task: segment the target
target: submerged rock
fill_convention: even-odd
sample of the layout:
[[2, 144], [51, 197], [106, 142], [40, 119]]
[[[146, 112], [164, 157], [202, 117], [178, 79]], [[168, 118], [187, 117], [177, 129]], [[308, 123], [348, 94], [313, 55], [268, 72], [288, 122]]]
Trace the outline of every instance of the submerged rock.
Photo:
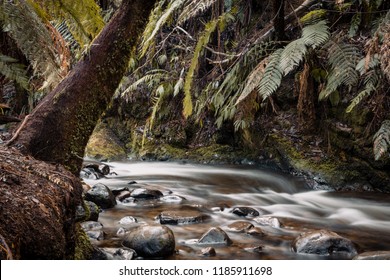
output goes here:
[[206, 256], [216, 256], [216, 252], [214, 248], [212, 247], [206, 247], [208, 248], [203, 248], [201, 251], [201, 255]]
[[159, 214], [157, 218], [160, 222], [162, 224], [173, 224], [177, 225], [188, 224], [201, 223], [209, 219], [211, 217], [207, 215], [195, 210], [180, 210], [178, 211], [165, 211]]
[[122, 218], [119, 222], [119, 224], [126, 226], [134, 224], [138, 222], [136, 218], [131, 216], [126, 216]]
[[251, 216], [255, 217], [260, 215], [259, 211], [256, 210], [256, 209], [249, 207], [234, 207], [232, 211], [233, 213], [239, 216], [245, 216], [243, 217]]
[[373, 251], [371, 252], [366, 252], [358, 255], [353, 258], [353, 260], [390, 260], [390, 251]]
[[276, 217], [263, 216], [262, 217], [258, 217], [254, 219], [255, 222], [262, 226], [269, 226], [275, 228], [280, 228], [281, 224], [279, 220], [280, 219], [274, 218]]
[[135, 198], [136, 199], [157, 199], [163, 196], [162, 192], [158, 190], [145, 188], [136, 188], [138, 189], [134, 189], [131, 193], [131, 197]]
[[172, 255], [175, 251], [175, 238], [173, 233], [168, 227], [164, 226], [154, 226], [144, 225], [146, 226], [141, 226], [133, 230], [126, 235], [123, 241], [123, 245], [136, 251], [137, 255], [142, 256], [140, 257], [155, 258], [166, 257]]
[[210, 229], [209, 229], [198, 241], [197, 243], [202, 245], [205, 244], [213, 244], [228, 245], [232, 244], [232, 242], [228, 235], [227, 235], [225, 231], [218, 227], [214, 227]]
[[312, 254], [327, 255], [335, 253], [343, 253], [351, 255], [356, 255], [357, 251], [354, 244], [348, 239], [341, 236], [334, 232], [326, 230], [317, 230], [300, 234], [294, 241], [292, 246], [295, 252], [299, 253], [308, 254]]
[[116, 204], [116, 202], [115, 197], [112, 192], [108, 187], [103, 184], [100, 183], [95, 185], [85, 194], [85, 200], [94, 202], [95, 204], [99, 206], [103, 209], [113, 208]]
[[254, 227], [250, 222], [244, 221], [238, 221], [233, 223], [229, 225], [228, 226], [228, 231], [235, 232], [246, 232], [250, 229]]

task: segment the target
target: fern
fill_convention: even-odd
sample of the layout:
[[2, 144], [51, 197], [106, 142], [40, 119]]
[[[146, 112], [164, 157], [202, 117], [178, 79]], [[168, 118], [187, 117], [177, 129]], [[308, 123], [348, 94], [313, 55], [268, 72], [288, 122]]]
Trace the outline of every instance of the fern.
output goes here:
[[0, 73], [8, 79], [14, 81], [24, 88], [24, 89], [28, 89], [28, 80], [29, 80], [27, 76], [25, 66], [17, 63], [17, 60], [11, 57], [4, 55], [0, 53]]
[[52, 87], [58, 83], [61, 79], [60, 72], [61, 67], [60, 62], [58, 59], [59, 55], [56, 51], [51, 35], [45, 25], [35, 12], [33, 8], [25, 1], [20, 0], [13, 3], [9, 1], [5, 1], [0, 7], [0, 16], [4, 31], [9, 33], [11, 37], [15, 40], [19, 48], [28, 59], [33, 67], [35, 76], [41, 76], [45, 79], [45, 83], [43, 87]]
[[390, 145], [390, 120], [384, 120], [380, 128], [376, 133], [373, 138], [374, 138], [374, 146], [373, 148], [374, 152], [375, 160], [379, 160], [382, 156], [386, 154]]
[[167, 71], [159, 69], [155, 69], [157, 70], [152, 70], [148, 72], [142, 77], [134, 82], [130, 85], [122, 92], [119, 95], [123, 97], [130, 94], [132, 92], [136, 91], [138, 87], [142, 84], [144, 84], [150, 89], [154, 88], [156, 84], [160, 83], [161, 80], [167, 79], [169, 78], [169, 74]]
[[267, 99], [270, 96], [278, 89], [282, 81], [283, 71], [280, 67], [280, 62], [281, 56], [283, 52], [283, 49], [278, 49], [270, 56], [270, 60], [265, 69], [264, 74], [258, 86], [258, 91], [263, 100]]
[[350, 88], [355, 85], [356, 85], [359, 80], [359, 75], [355, 67], [361, 56], [359, 50], [356, 46], [350, 44], [344, 43], [339, 44], [335, 42], [333, 42], [330, 47], [328, 53], [329, 62], [331, 66], [331, 68], [325, 88], [320, 92], [319, 99], [320, 100], [326, 99], [342, 85], [346, 86]]
[[142, 36], [143, 39], [141, 43], [140, 52], [140, 57], [143, 57], [151, 46], [155, 38], [157, 33], [162, 27], [171, 17], [173, 13], [185, 3], [185, 0], [171, 0], [169, 3], [167, 8], [163, 11], [163, 5], [165, 1], [161, 1], [155, 8], [152, 13], [149, 19], [148, 23]]
[[296, 66], [298, 66], [303, 59], [308, 50], [304, 40], [302, 38], [295, 40], [288, 44], [283, 50], [280, 56], [279, 66], [281, 71], [285, 75], [289, 74], [292, 70], [294, 70]]
[[320, 21], [316, 23], [311, 25], [306, 26], [302, 31], [302, 40], [304, 41], [305, 45], [314, 49], [325, 44], [329, 39], [330, 35], [329, 29], [328, 25], [326, 21]]
[[188, 1], [189, 3], [184, 8], [180, 14], [178, 18], [178, 24], [180, 25], [187, 21], [188, 20], [195, 17], [200, 14], [203, 13], [209, 8], [217, 1], [215, 0], [200, 0], [196, 1]]

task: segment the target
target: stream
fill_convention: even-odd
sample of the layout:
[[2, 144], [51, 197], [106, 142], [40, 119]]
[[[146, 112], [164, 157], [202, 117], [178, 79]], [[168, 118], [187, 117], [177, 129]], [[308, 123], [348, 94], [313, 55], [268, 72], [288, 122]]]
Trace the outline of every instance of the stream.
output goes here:
[[[119, 202], [114, 208], [104, 210], [100, 213], [99, 222], [103, 224], [105, 239], [93, 242], [99, 247], [121, 248], [122, 238], [116, 234], [120, 226], [119, 221], [126, 216], [131, 216], [137, 219], [137, 224], [159, 225], [157, 217], [162, 211], [185, 211], [194, 209], [210, 217], [199, 223], [187, 223], [176, 225], [166, 225], [174, 232], [177, 252], [168, 259], [331, 259], [343, 257], [331, 255], [299, 254], [292, 250], [292, 242], [300, 233], [315, 229], [327, 229], [333, 231], [355, 243], [359, 252], [390, 250], [390, 196], [382, 193], [368, 192], [337, 192], [308, 190], [303, 179], [249, 166], [216, 166], [166, 162], [114, 162], [109, 164], [112, 173], [104, 178], [98, 180], [84, 179], [86, 183], [92, 186], [97, 183], [103, 183], [112, 190], [117, 190], [125, 187], [131, 190], [139, 184], [145, 184], [159, 190], [165, 195], [161, 199]], [[230, 246], [215, 246], [216, 256], [206, 257], [199, 253], [204, 248], [195, 242], [212, 227], [219, 227], [225, 231], [233, 242]], [[242, 206], [250, 207], [258, 211], [261, 217], [277, 217], [281, 224], [280, 228], [257, 224], [254, 216], [240, 216], [232, 212], [234, 208]], [[237, 221], [247, 221], [262, 231], [264, 235], [248, 234], [244, 232], [231, 232], [228, 226]]]

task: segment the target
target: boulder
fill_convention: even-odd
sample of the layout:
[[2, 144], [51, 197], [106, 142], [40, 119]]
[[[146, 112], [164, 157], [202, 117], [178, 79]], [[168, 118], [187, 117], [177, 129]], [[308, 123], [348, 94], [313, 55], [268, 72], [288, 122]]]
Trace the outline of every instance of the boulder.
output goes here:
[[76, 211], [76, 221], [98, 221], [100, 210], [100, 209], [94, 202], [88, 201], [84, 201], [82, 205], [77, 206]]
[[127, 226], [132, 225], [138, 222], [136, 218], [131, 216], [126, 216], [122, 218], [119, 222], [119, 224], [124, 225], [122, 226]]
[[280, 228], [281, 224], [279, 220], [280, 219], [278, 219], [274, 217], [264, 216], [260, 217], [254, 218], [254, 221], [260, 225], [263, 226], [269, 226], [275, 228]]
[[212, 247], [205, 247], [207, 248], [203, 248], [201, 251], [201, 255], [206, 256], [216, 256], [216, 252], [214, 248]]
[[217, 227], [212, 227], [214, 228], [211, 228], [199, 239], [197, 243], [201, 245], [206, 244], [213, 244], [228, 245], [232, 244], [232, 242], [228, 235], [221, 228]]
[[138, 189], [134, 189], [131, 193], [131, 197], [135, 198], [136, 199], [157, 199], [163, 196], [162, 192], [158, 190], [145, 188], [136, 188]]
[[228, 231], [235, 232], [239, 232], [241, 233], [246, 232], [250, 229], [254, 227], [250, 222], [244, 221], [238, 221], [233, 223], [229, 225], [228, 226]]
[[115, 197], [112, 192], [108, 187], [103, 184], [100, 183], [95, 185], [85, 194], [85, 200], [94, 202], [95, 204], [99, 206], [103, 209], [113, 208], [116, 204], [116, 202]]
[[137, 255], [142, 257], [151, 258], [159, 258], [166, 257], [172, 255], [175, 251], [175, 238], [173, 232], [166, 226], [161, 225], [155, 226], [145, 225], [137, 228], [126, 234], [126, 235], [123, 241], [123, 246], [130, 248], [136, 251]]
[[334, 232], [326, 230], [316, 230], [314, 231], [306, 232], [299, 235], [294, 241], [292, 245], [294, 251], [298, 253], [308, 254], [312, 254], [327, 255], [335, 253], [344, 253], [350, 255], [356, 255], [357, 251], [354, 244], [348, 239], [341, 236]]

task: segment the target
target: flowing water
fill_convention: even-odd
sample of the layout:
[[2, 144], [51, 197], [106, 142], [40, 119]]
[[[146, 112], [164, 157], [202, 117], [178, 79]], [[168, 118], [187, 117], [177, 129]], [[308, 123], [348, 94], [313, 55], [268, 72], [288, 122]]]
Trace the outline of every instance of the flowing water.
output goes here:
[[[217, 255], [211, 259], [325, 259], [340, 258], [340, 256], [323, 256], [295, 253], [291, 248], [292, 242], [300, 233], [315, 229], [329, 229], [351, 240], [357, 245], [359, 252], [382, 250], [390, 250], [390, 195], [370, 192], [364, 193], [315, 191], [307, 189], [302, 179], [292, 177], [253, 167], [231, 166], [214, 166], [160, 162], [110, 163], [111, 171], [117, 173], [98, 180], [84, 180], [90, 184], [103, 183], [112, 189], [135, 188], [128, 182], [135, 181], [141, 184], [146, 184], [164, 193], [165, 199], [139, 201], [117, 204], [114, 208], [103, 211], [98, 220], [103, 224], [106, 238], [96, 242], [99, 247], [121, 247], [122, 240], [117, 234], [120, 219], [126, 216], [133, 216], [142, 224], [160, 224], [156, 218], [162, 211], [195, 209], [212, 217], [201, 223], [177, 225], [168, 225], [175, 235], [177, 253], [170, 259], [205, 259], [199, 252], [204, 248], [195, 243], [209, 228], [217, 226], [225, 230], [234, 243], [229, 246], [215, 246]], [[251, 207], [259, 211], [263, 216], [277, 217], [283, 225], [279, 228], [258, 225], [251, 217], [241, 217], [231, 212], [237, 206]], [[265, 236], [253, 236], [248, 234], [228, 231], [228, 225], [237, 221], [248, 221], [264, 232]], [[262, 250], [252, 250], [261, 245]], [[185, 199], [169, 199], [173, 196]]]

